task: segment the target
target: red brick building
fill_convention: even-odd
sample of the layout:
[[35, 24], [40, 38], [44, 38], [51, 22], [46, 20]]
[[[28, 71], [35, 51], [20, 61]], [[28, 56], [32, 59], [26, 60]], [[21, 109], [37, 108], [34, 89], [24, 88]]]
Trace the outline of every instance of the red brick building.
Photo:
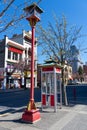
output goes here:
[[83, 65], [84, 77], [84, 81], [87, 82], [87, 65]]

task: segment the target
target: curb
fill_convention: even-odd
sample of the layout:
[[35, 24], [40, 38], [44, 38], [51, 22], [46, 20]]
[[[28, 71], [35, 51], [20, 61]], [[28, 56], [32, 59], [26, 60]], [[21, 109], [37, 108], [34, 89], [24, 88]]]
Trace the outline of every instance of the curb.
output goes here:
[[8, 93], [20, 91], [24, 91], [26, 89], [24, 88], [21, 88], [17, 89], [10, 89], [0, 90], [0, 94], [3, 93]]

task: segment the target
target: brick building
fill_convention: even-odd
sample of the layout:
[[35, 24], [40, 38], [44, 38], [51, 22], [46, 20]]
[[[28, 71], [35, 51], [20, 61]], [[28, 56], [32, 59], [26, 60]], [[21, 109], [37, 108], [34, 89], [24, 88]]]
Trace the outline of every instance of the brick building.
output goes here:
[[84, 77], [84, 81], [87, 82], [87, 65], [83, 65]]

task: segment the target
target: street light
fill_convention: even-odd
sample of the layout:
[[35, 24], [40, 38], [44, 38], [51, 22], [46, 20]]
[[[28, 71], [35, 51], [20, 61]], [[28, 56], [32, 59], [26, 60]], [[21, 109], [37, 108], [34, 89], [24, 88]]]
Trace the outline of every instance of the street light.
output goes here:
[[28, 104], [27, 108], [23, 114], [22, 116], [22, 120], [25, 121], [32, 123], [33, 123], [39, 120], [40, 118], [40, 113], [38, 109], [36, 108], [34, 100], [34, 51], [35, 37], [35, 29], [36, 23], [40, 21], [40, 14], [43, 12], [41, 8], [38, 7], [36, 3], [33, 3], [33, 4], [25, 8], [24, 7], [24, 11], [25, 11], [27, 16], [26, 18], [29, 22], [32, 29], [32, 39], [31, 54], [31, 80], [30, 95], [30, 100]]

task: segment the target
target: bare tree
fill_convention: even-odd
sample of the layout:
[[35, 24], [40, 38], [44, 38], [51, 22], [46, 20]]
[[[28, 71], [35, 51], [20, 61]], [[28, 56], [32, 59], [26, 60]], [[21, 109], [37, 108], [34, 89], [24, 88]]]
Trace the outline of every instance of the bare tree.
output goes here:
[[83, 73], [84, 75], [83, 67], [81, 66], [79, 66], [78, 71], [78, 76], [81, 82], [83, 81]]
[[68, 61], [69, 62], [71, 56], [70, 49], [70, 48], [81, 36], [80, 31], [81, 33], [81, 27], [77, 28], [76, 26], [69, 27], [66, 20], [65, 16], [64, 15], [60, 18], [57, 18], [55, 15], [54, 20], [54, 24], [49, 22], [48, 25], [48, 26], [45, 30], [40, 24], [37, 30], [38, 43], [39, 41], [38, 46], [39, 44], [41, 48], [42, 46], [42, 56], [43, 54], [49, 57], [53, 58], [54, 61], [56, 58], [57, 63], [60, 62], [63, 68], [62, 69], [62, 86], [64, 103], [67, 105], [67, 100], [66, 91], [64, 83], [64, 67], [65, 61]]
[[[13, 32], [14, 34], [13, 30], [16, 29], [18, 30], [20, 27], [20, 29], [24, 29], [25, 25], [26, 24], [23, 24], [22, 20], [24, 20], [25, 16], [25, 14], [23, 10], [23, 8], [29, 5], [33, 2], [35, 1], [33, 0], [25, 0], [21, 2], [22, 1], [12, 0], [1, 0], [0, 3], [0, 34], [4, 32], [4, 34], [7, 30], [10, 34], [11, 33]], [[42, 0], [38, 0], [37, 4], [40, 4], [38, 3]]]
[[31, 63], [30, 59], [25, 59], [27, 58], [23, 59], [19, 61], [18, 62], [13, 64], [13, 69], [10, 74], [10, 77], [16, 70], [21, 71], [21, 75], [24, 71], [29, 71], [31, 68]]

